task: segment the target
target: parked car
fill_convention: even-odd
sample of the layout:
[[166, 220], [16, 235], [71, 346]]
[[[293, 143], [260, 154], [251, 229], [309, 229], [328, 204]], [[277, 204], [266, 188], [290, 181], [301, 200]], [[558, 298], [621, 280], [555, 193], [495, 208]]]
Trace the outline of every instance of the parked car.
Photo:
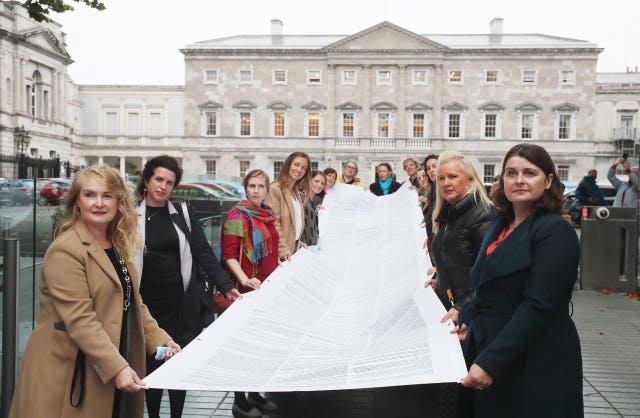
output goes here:
[[212, 183], [190, 182], [185, 183], [186, 184], [196, 184], [207, 187], [211, 189], [215, 192], [214, 194], [218, 197], [222, 199], [235, 199], [240, 198], [236, 194], [223, 186], [216, 184]]
[[9, 183], [6, 179], [0, 177], [0, 206], [9, 206], [14, 204], [14, 202]]
[[196, 183], [209, 184], [215, 184], [224, 188], [232, 193], [236, 197], [240, 199], [246, 198], [244, 189], [242, 185], [230, 181], [217, 179], [211, 179], [207, 180], [200, 180]]
[[15, 205], [28, 205], [32, 204], [33, 200], [33, 180], [10, 179], [8, 181], [11, 191], [13, 197], [13, 201]]
[[240, 199], [226, 198], [222, 193], [204, 185], [187, 183], [180, 183], [173, 191], [170, 199], [174, 205], [179, 205], [181, 201], [186, 201], [194, 210], [198, 219], [200, 220], [223, 216], [234, 206], [238, 203]]
[[42, 206], [48, 205], [57, 205], [62, 203], [65, 195], [71, 185], [71, 181], [67, 179], [39, 179], [36, 185], [39, 191], [38, 204]]

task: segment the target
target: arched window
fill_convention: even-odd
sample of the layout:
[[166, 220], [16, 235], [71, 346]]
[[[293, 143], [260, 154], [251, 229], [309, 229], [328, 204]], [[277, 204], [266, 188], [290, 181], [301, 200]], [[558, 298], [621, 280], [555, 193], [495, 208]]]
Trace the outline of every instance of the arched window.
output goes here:
[[32, 117], [43, 117], [42, 112], [42, 87], [42, 78], [41, 74], [38, 70], [34, 70], [32, 77], [32, 82], [30, 94], [30, 113]]

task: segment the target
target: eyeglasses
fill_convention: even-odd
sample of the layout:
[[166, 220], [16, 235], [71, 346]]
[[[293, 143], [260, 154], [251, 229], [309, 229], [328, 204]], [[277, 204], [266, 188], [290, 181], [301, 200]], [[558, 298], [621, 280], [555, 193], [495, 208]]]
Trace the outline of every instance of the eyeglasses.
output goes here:
[[356, 169], [356, 167], [354, 166], [346, 165], [344, 168]]

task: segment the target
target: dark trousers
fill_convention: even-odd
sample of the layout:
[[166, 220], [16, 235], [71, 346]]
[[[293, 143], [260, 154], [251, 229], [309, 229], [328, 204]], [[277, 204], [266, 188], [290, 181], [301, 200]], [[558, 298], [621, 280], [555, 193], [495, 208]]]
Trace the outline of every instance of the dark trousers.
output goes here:
[[[163, 389], [147, 389], [145, 392], [145, 400], [149, 417], [150, 418], [159, 418], [160, 405], [163, 394]], [[183, 390], [168, 390], [170, 403], [170, 418], [181, 418], [187, 391]], [[150, 374], [163, 364], [165, 361], [158, 361], [152, 356], [147, 356], [147, 374]]]

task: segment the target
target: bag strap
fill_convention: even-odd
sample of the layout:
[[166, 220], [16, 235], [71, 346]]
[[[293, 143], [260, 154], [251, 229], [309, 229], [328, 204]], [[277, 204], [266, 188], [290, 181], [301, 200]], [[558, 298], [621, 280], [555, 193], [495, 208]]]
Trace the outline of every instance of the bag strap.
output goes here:
[[183, 215], [183, 216], [185, 219], [190, 233], [192, 230], [191, 224], [190, 217], [186, 203], [186, 201], [181, 201], [180, 204], [182, 209]]
[[[76, 357], [71, 387], [70, 394], [70, 404], [73, 408], [77, 408], [81, 405], [84, 398], [85, 391], [86, 371], [85, 354], [79, 349]], [[79, 380], [79, 393], [77, 402], [74, 405], [73, 396], [78, 378]]]

